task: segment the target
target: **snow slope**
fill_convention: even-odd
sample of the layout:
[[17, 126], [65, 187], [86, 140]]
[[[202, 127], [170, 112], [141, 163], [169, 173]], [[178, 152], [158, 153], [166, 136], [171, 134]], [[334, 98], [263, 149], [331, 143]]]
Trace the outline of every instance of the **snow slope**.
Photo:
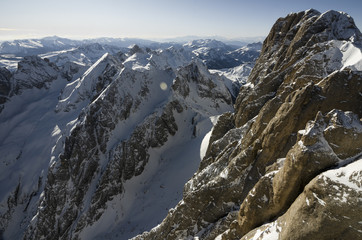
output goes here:
[[[211, 121], [206, 119], [198, 125], [201, 125], [196, 138], [190, 139], [188, 134], [185, 130], [190, 128], [184, 121], [178, 121], [185, 126], [178, 125], [182, 131], [179, 131], [172, 139], [159, 149], [152, 150], [150, 158], [145, 170], [141, 175], [134, 177], [124, 184], [125, 192], [121, 195], [117, 196], [114, 201], [109, 202], [107, 209], [99, 221], [90, 227], [85, 229], [80, 235], [80, 239], [128, 239], [154, 227], [161, 222], [182, 197], [182, 190], [185, 183], [192, 175], [196, 171], [200, 161], [199, 153], [201, 142], [205, 134], [211, 127]], [[117, 197], [122, 201], [116, 201]]]
[[[0, 181], [0, 209], [1, 213], [7, 212], [9, 215], [7, 226], [7, 230], [4, 235], [4, 239], [20, 239], [28, 222], [34, 215], [38, 200], [43, 189], [49, 167], [49, 163], [52, 150], [60, 135], [60, 129], [64, 127], [72, 118], [72, 116], [60, 116], [50, 110], [55, 108], [60, 91], [65, 86], [66, 82], [64, 79], [57, 79], [48, 90], [44, 89], [32, 89], [25, 91], [22, 95], [14, 96], [6, 105], [0, 116], [0, 150], [1, 154]], [[9, 205], [7, 200], [10, 196], [13, 202]], [[16, 191], [13, 186], [17, 186]]]

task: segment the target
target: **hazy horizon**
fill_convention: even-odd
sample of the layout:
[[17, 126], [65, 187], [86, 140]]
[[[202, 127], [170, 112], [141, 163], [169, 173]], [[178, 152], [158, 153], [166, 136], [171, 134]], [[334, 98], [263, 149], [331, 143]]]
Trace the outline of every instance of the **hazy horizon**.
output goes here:
[[285, 0], [270, 1], [266, 0], [253, 1], [233, 0], [193, 0], [176, 1], [156, 0], [152, 1], [140, 0], [107, 0], [101, 1], [91, 0], [87, 1], [83, 0], [73, 1], [69, 0], [57, 1], [47, 1], [39, 0], [29, 1], [21, 0], [17, 1], [3, 0], [0, 4], [4, 10], [0, 17], [0, 41], [33, 38], [42, 38], [48, 36], [57, 36], [72, 39], [84, 39], [104, 37], [115, 38], [135, 38], [157, 40], [196, 36], [202, 38], [215, 36], [220, 38], [235, 39], [266, 37], [274, 23], [279, 17], [283, 17], [292, 12], [298, 12], [313, 8], [319, 11], [324, 12], [331, 9], [346, 12], [353, 17], [358, 28], [362, 27], [362, 17], [360, 13], [362, 9], [362, 0], [322, 0], [318, 1], [306, 0], [299, 2], [292, 2]]
[[164, 43], [169, 42], [177, 42], [175, 43], [188, 42], [193, 40], [206, 39], [212, 39], [220, 41], [237, 42], [251, 43], [256, 42], [262, 42], [267, 36], [246, 37], [232, 38], [228, 38], [221, 36], [195, 36], [197, 35], [182, 36], [158, 38], [152, 38], [130, 37], [110, 37], [106, 36], [88, 37], [80, 38], [82, 37], [71, 37], [55, 35], [49, 35], [47, 36], [39, 36], [18, 38], [0, 39], [0, 42], [30, 40], [36, 40], [55, 37], [63, 39], [76, 40], [80, 41], [85, 40], [109, 39], [114, 39], [133, 40], [131, 39], [141, 40]]

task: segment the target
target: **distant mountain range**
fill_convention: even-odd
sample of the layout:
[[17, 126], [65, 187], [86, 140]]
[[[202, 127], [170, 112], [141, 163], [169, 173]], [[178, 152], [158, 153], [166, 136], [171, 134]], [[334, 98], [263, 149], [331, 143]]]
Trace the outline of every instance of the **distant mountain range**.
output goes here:
[[84, 40], [72, 40], [64, 38], [54, 37], [48, 37], [40, 39], [32, 39], [8, 41], [0, 44], [0, 66], [4, 66], [11, 70], [17, 69], [17, 64], [24, 56], [37, 55], [43, 58], [47, 58], [53, 61], [59, 66], [66, 62], [73, 62], [89, 66], [93, 63], [105, 53], [107, 52], [114, 54], [119, 51], [123, 52], [127, 52], [129, 48], [136, 45], [154, 50], [173, 48], [184, 49], [190, 58], [195, 57], [202, 59], [210, 69], [218, 69], [235, 67], [245, 62], [254, 62], [258, 56], [261, 48], [261, 43], [257, 43], [240, 48], [233, 45], [229, 45], [217, 40], [207, 39], [194, 40], [187, 43], [164, 43], [147, 40], [126, 38], [122, 39], [112, 38], [103, 38]]

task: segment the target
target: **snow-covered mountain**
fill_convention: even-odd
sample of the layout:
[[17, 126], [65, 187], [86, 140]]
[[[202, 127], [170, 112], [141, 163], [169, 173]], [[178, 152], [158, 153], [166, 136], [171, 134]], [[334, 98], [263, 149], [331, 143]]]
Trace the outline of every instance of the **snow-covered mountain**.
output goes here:
[[114, 53], [123, 50], [132, 45], [137, 44], [141, 46], [148, 46], [157, 42], [142, 39], [122, 38], [103, 38], [80, 40], [73, 40], [55, 36], [51, 37], [47, 37], [40, 39], [29, 39], [9, 41], [2, 42], [0, 45], [0, 66], [4, 66], [11, 70], [16, 70], [17, 64], [24, 56], [37, 55], [44, 58], [48, 57], [55, 61], [59, 65], [61, 65], [68, 61], [74, 61], [89, 66], [101, 57], [106, 52]]
[[[113, 39], [100, 39], [96, 42], [76, 42], [52, 38], [40, 41], [28, 40], [23, 49], [39, 48], [34, 56], [6, 55], [18, 62], [16, 70], [0, 69], [0, 239], [244, 239], [361, 239], [362, 154], [362, 35], [348, 14], [334, 11], [322, 13], [312, 9], [278, 19], [262, 46], [258, 43], [236, 48], [214, 40], [195, 40], [185, 44], [153, 43], [147, 46], [136, 44], [126, 48], [112, 43]], [[44, 48], [53, 44], [52, 50]]]
[[21, 57], [25, 56], [34, 55], [44, 54], [48, 52], [70, 49], [73, 47], [78, 47], [82, 45], [89, 45], [97, 43], [103, 46], [111, 46], [121, 48], [126, 48], [131, 45], [136, 44], [142, 46], [147, 46], [156, 42], [147, 40], [131, 38], [102, 38], [79, 40], [73, 40], [54, 36], [52, 37], [47, 37], [39, 39], [29, 39], [9, 41], [1, 42], [0, 47], [0, 54], [3, 55], [3, 54], [8, 55], [10, 54]]
[[6, 55], [13, 55], [21, 57], [32, 55], [36, 55], [44, 53], [51, 51], [57, 51], [71, 48], [79, 45], [78, 41], [64, 38], [56, 37], [47, 37], [40, 39], [27, 39], [23, 40], [5, 41], [0, 44], [0, 51], [1, 55], [5, 54]]
[[220, 76], [224, 76], [226, 80], [225, 83], [230, 91], [234, 99], [235, 98], [236, 99], [240, 89], [240, 87], [246, 83], [249, 76], [254, 66], [254, 62], [248, 62], [240, 65], [236, 67], [217, 70], [210, 70], [210, 72], [219, 74]]
[[0, 220], [1, 237], [7, 239], [18, 239], [25, 235], [26, 239], [53, 238], [91, 238], [115, 237], [128, 238], [151, 228], [158, 224], [181, 198], [183, 185], [195, 172], [200, 161], [200, 149], [203, 138], [211, 128], [217, 116], [224, 112], [233, 110], [232, 96], [227, 86], [231, 86], [231, 80], [209, 72], [201, 60], [193, 59], [189, 52], [179, 46], [155, 50], [134, 46], [125, 53], [106, 52], [90, 66], [73, 60], [75, 56], [86, 55], [93, 51], [97, 55], [108, 49], [98, 44], [66, 51], [60, 51], [38, 56], [25, 57], [18, 63], [18, 69], [13, 73], [1, 68], [1, 93], [3, 98], [0, 116], [1, 187]]
[[60, 67], [64, 66], [68, 62], [74, 63], [83, 66], [90, 66], [97, 61], [100, 57], [106, 53], [115, 54], [121, 50], [125, 51], [125, 48], [121, 49], [120, 48], [108, 45], [102, 45], [98, 43], [91, 43], [93, 44], [82, 45], [79, 47], [58, 51], [53, 51], [38, 55], [42, 58], [46, 58], [53, 62]]
[[126, 53], [128, 48], [137, 45], [143, 47], [147, 47], [154, 50], [172, 48], [182, 48], [192, 57], [203, 59], [208, 67], [217, 69], [224, 68], [235, 67], [246, 62], [254, 62], [259, 54], [262, 43], [257, 43], [238, 49], [234, 47], [215, 40], [195, 40], [183, 45], [175, 43], [162, 43], [140, 39], [118, 38], [104, 38], [80, 40], [73, 40], [56, 37], [48, 37], [43, 39], [17, 40], [4, 42], [0, 44], [0, 66], [6, 67], [10, 70], [15, 71], [17, 67], [17, 63], [25, 56], [36, 55], [44, 58], [48, 58], [59, 66], [63, 66], [67, 62], [73, 62], [82, 65], [90, 66], [104, 54], [109, 53], [114, 54], [120, 51]]
[[249, 44], [239, 49], [237, 49], [220, 41], [209, 39], [202, 39], [189, 42], [183, 45], [184, 48], [189, 49], [198, 58], [202, 59], [205, 63], [210, 69], [218, 69], [233, 68], [245, 63], [255, 62], [260, 52], [262, 44], [258, 43]]

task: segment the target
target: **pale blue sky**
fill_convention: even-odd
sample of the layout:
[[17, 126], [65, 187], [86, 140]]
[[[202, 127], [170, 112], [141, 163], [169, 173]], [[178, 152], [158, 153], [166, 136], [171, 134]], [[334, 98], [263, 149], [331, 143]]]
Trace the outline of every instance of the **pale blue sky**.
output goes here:
[[72, 38], [109, 37], [165, 38], [191, 35], [204, 36], [221, 36], [229, 38], [266, 36], [274, 23], [279, 17], [283, 17], [292, 12], [302, 11], [310, 8], [314, 8], [322, 12], [332, 9], [349, 13], [355, 20], [357, 26], [362, 29], [362, 0], [301, 0], [297, 1], [289, 0], [209, 0], [127, 0], [64, 0], [60, 1], [48, 0], [0, 0], [1, 13], [0, 18], [0, 40], [8, 39], [51, 36], [55, 35]]

